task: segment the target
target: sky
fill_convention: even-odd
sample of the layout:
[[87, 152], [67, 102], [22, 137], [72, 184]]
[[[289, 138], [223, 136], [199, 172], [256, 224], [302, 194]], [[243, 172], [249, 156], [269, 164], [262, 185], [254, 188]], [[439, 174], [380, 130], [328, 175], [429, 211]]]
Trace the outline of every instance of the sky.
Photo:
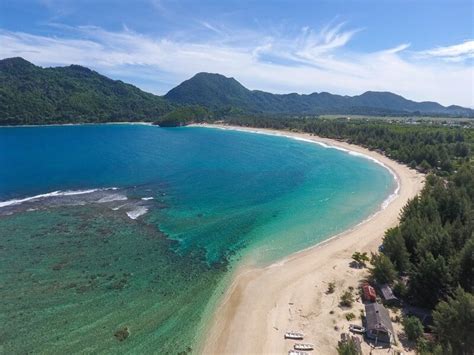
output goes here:
[[0, 5], [0, 58], [21, 56], [37, 65], [45, 66], [84, 65], [112, 78], [131, 83], [146, 91], [162, 94], [198, 72], [213, 72], [235, 78], [248, 88], [278, 93], [297, 93], [328, 92], [345, 95], [357, 95], [367, 91], [390, 91], [416, 101], [436, 101], [446, 105], [455, 104], [474, 108], [474, 0], [315, 0], [311, 1], [295, 0], [254, 1], [248, 0], [134, 0], [1, 0]]

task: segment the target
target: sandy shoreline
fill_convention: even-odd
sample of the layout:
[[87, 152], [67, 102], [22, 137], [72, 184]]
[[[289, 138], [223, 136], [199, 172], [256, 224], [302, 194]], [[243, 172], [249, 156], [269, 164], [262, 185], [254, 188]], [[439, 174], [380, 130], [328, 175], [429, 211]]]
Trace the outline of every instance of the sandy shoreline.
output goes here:
[[[347, 330], [348, 323], [344, 316], [346, 312], [338, 307], [339, 295], [350, 286], [356, 287], [366, 271], [349, 268], [353, 251], [376, 251], [381, 242], [385, 230], [397, 224], [401, 208], [422, 189], [424, 179], [423, 175], [376, 152], [357, 146], [334, 140], [312, 136], [308, 134], [264, 129], [209, 125], [200, 125], [209, 127], [242, 130], [284, 136], [290, 136], [297, 139], [306, 140], [364, 155], [381, 163], [395, 174], [398, 180], [399, 188], [390, 203], [367, 220], [352, 229], [314, 247], [293, 254], [281, 261], [263, 268], [253, 268], [243, 265], [236, 272], [232, 283], [217, 308], [206, 336], [199, 352], [206, 354], [286, 354], [293, 343], [283, 339], [284, 332], [292, 330], [305, 332], [305, 341], [315, 344], [315, 353], [328, 354], [335, 354], [340, 333]], [[329, 295], [325, 294], [329, 282], [336, 282], [336, 293]], [[351, 311], [358, 315], [358, 309]], [[341, 330], [335, 332], [335, 325]]]

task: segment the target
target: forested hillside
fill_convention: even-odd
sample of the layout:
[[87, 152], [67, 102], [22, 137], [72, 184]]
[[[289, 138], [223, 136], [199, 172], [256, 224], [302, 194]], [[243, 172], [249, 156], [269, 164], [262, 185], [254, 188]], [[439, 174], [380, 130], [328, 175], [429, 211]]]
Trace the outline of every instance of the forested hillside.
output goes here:
[[389, 92], [375, 92], [371, 91], [355, 96], [342, 96], [325, 92], [302, 95], [294, 93], [288, 94], [274, 94], [257, 90], [249, 90], [233, 78], [228, 78], [219, 74], [199, 73], [190, 79], [185, 81], [167, 93], [164, 97], [174, 103], [200, 105], [214, 110], [235, 109], [250, 113], [297, 114], [354, 114], [377, 115], [404, 115], [408, 114], [423, 115], [431, 114], [433, 115], [474, 116], [473, 110], [456, 106], [445, 107], [435, 102], [415, 102]]
[[33, 124], [74, 123], [85, 122], [89, 123], [117, 121], [151, 121], [156, 120], [162, 115], [170, 111], [171, 105], [161, 97], [142, 91], [134, 86], [110, 79], [84, 67], [73, 65], [67, 67], [43, 68], [36, 66], [21, 58], [0, 59], [0, 124]]

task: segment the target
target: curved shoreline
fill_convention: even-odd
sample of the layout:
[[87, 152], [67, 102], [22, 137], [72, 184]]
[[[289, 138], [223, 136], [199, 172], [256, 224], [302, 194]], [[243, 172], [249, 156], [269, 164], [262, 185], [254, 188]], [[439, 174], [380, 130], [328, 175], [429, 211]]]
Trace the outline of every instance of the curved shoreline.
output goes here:
[[[283, 131], [268, 129], [259, 129], [235, 126], [208, 124], [192, 124], [191, 127], [201, 127], [236, 131], [282, 137], [319, 145], [325, 148], [339, 150], [354, 156], [358, 156], [370, 160], [386, 169], [393, 177], [397, 185], [393, 192], [381, 203], [381, 209], [385, 209], [396, 196], [398, 194], [400, 187], [400, 183], [398, 175], [388, 166], [370, 154], [363, 153], [341, 146], [348, 144], [341, 142], [325, 138], [310, 135], [305, 133], [287, 132], [287, 134], [282, 134]], [[363, 223], [376, 215], [380, 211], [378, 210], [370, 216], [358, 224]], [[301, 135], [306, 135], [315, 139], [302, 138]], [[322, 141], [323, 139], [331, 142], [331, 145]], [[368, 152], [371, 152], [364, 148], [360, 147]], [[354, 144], [350, 146], [356, 147]]]
[[[244, 131], [262, 134], [277, 135], [319, 144], [331, 148], [343, 150], [373, 160], [388, 169], [396, 178], [398, 186], [374, 214], [350, 229], [329, 238], [315, 245], [292, 254], [282, 260], [265, 267], [250, 267], [243, 264], [235, 273], [232, 281], [216, 310], [199, 350], [203, 354], [287, 353], [290, 348], [290, 343], [284, 340], [283, 335], [287, 330], [302, 331], [306, 334], [305, 340], [315, 343], [315, 352], [327, 354], [335, 353], [340, 332], [345, 327], [345, 319], [341, 313], [329, 314], [329, 310], [337, 306], [337, 292], [333, 295], [325, 295], [327, 283], [335, 280], [338, 290], [350, 286], [355, 287], [363, 274], [363, 270], [350, 269], [351, 254], [355, 251], [376, 251], [386, 229], [397, 225], [400, 211], [409, 199], [414, 197], [422, 189], [424, 179], [423, 175], [380, 154], [362, 147], [335, 140], [313, 136], [308, 134], [264, 129], [205, 124], [196, 126]], [[336, 324], [340, 331], [334, 330]]]

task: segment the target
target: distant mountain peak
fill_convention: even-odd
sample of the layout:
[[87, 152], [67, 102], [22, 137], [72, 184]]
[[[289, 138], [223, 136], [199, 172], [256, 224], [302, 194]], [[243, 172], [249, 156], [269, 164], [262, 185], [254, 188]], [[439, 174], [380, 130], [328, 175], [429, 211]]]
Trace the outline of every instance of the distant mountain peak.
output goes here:
[[236, 80], [217, 73], [212, 73], [200, 72], [171, 90], [164, 97], [173, 102], [195, 104], [203, 104], [209, 107], [218, 107], [222, 105], [235, 105], [244, 104], [244, 101], [251, 95], [251, 91], [246, 88]]
[[11, 58], [7, 58], [0, 60], [0, 63], [5, 64], [22, 64], [35, 65], [33, 64], [21, 57], [9, 57]]
[[2, 68], [2, 70], [23, 69], [29, 68], [30, 69], [37, 68], [35, 65], [26, 60], [21, 57], [10, 57], [12, 58], [7, 58], [0, 60], [0, 68]]
[[449, 108], [434, 102], [414, 102], [394, 93], [385, 91], [368, 91], [356, 96], [347, 96], [335, 95], [327, 92], [315, 93], [304, 95], [294, 93], [288, 94], [274, 94], [258, 90], [249, 90], [235, 79], [220, 74], [201, 72], [172, 89], [164, 97], [174, 103], [183, 104], [201, 105], [211, 108], [225, 108], [232, 107], [239, 108], [249, 112], [297, 114], [358, 114], [381, 115], [395, 115], [411, 113], [458, 115], [473, 115], [472, 110], [461, 108]]
[[218, 112], [222, 111], [248, 113], [309, 115], [333, 114], [382, 115], [445, 115], [467, 117], [474, 117], [474, 110], [453, 105], [445, 107], [435, 102], [414, 102], [394, 93], [383, 91], [368, 91], [360, 95], [352, 96], [336, 95], [326, 92], [308, 94], [274, 94], [258, 90], [249, 90], [234, 78], [215, 73], [200, 72], [172, 89], [163, 97], [146, 93], [131, 85], [110, 79], [84, 66], [74, 65], [63, 67], [41, 68], [19, 57], [0, 60], [0, 119], [30, 123], [39, 118], [60, 121], [74, 119], [93, 120], [95, 115], [102, 120], [143, 119], [156, 119], [157, 115], [167, 112], [177, 105], [199, 105]]

